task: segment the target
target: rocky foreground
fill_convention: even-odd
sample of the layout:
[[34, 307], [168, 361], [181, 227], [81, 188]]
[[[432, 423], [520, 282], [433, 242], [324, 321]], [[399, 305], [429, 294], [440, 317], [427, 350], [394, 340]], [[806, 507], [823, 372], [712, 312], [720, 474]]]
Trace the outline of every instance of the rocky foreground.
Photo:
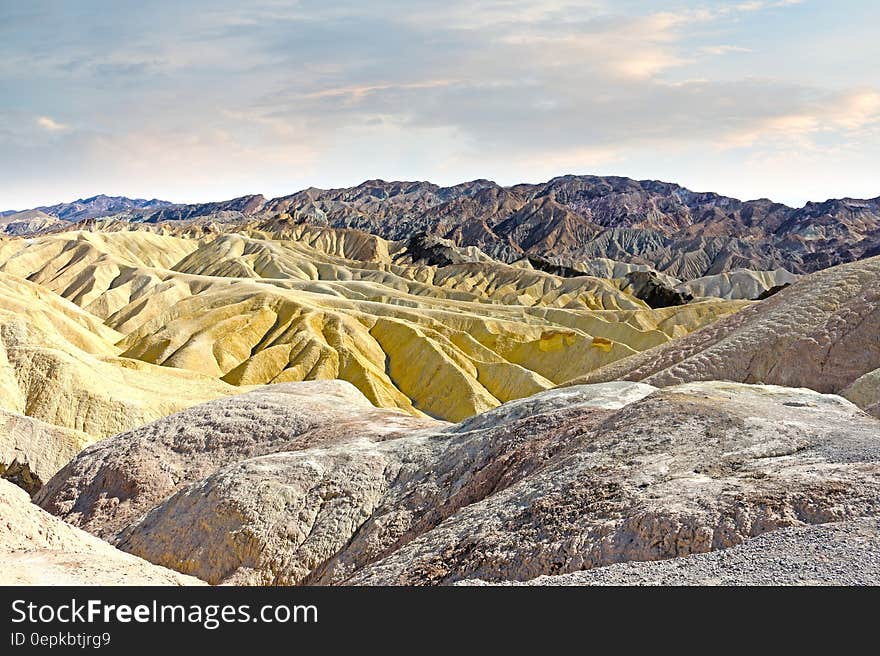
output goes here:
[[373, 409], [348, 383], [337, 381], [278, 385], [196, 407], [86, 448], [42, 488], [34, 499], [43, 509], [106, 539], [125, 552], [213, 584], [447, 584], [464, 580], [521, 581], [629, 562], [665, 560], [731, 548], [773, 531], [875, 516], [880, 508], [880, 423], [843, 398], [802, 389], [720, 382], [691, 383], [659, 389], [641, 383], [617, 382], [553, 390], [515, 401], [457, 424], [413, 418], [397, 411]]
[[[662, 561], [625, 563], [562, 575], [541, 576], [524, 583], [506, 583], [512, 585], [550, 586], [621, 585], [655, 585], [672, 586], [695, 585], [761, 586], [772, 585], [877, 585], [880, 580], [880, 520], [873, 517], [834, 523], [787, 528], [770, 532], [728, 549]], [[466, 580], [456, 585], [488, 585], [482, 580]]]

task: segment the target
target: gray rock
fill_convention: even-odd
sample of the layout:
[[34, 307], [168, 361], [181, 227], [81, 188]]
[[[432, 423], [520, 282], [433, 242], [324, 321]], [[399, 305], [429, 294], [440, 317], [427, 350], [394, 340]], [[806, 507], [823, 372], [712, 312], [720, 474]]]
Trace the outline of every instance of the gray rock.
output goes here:
[[35, 495], [35, 503], [72, 524], [108, 539], [152, 507], [187, 485], [201, 480], [225, 466], [265, 454], [339, 442], [356, 438], [386, 439], [395, 432], [440, 423], [407, 415], [397, 411], [376, 408], [351, 384], [340, 379], [271, 385], [237, 396], [211, 401], [102, 441], [84, 450]]
[[[86, 527], [112, 536], [118, 547], [148, 560], [213, 583], [284, 584], [444, 584], [475, 577], [489, 581], [522, 580], [632, 561], [652, 561], [729, 548], [773, 530], [874, 515], [880, 507], [880, 424], [843, 398], [801, 389], [709, 382], [669, 387], [638, 398], [646, 389], [618, 384], [558, 390], [508, 404], [461, 424], [400, 427], [381, 436], [373, 427], [361, 434], [330, 424], [317, 442], [297, 438], [263, 451], [223, 449], [224, 458], [202, 455], [213, 463], [137, 505], [146, 515], [127, 511], [125, 525], [112, 512], [90, 513]], [[84, 506], [100, 498], [104, 476], [82, 474], [104, 461], [86, 452], [51, 481], [47, 488], [76, 491]], [[287, 403], [304, 408], [316, 407], [320, 392], [313, 390]], [[617, 409], [600, 399], [616, 392], [624, 398]], [[142, 481], [136, 470], [125, 478], [136, 488]], [[213, 414], [222, 413], [221, 404], [210, 406]], [[141, 448], [149, 441], [132, 435]], [[205, 443], [198, 452], [219, 448]], [[66, 517], [79, 521], [72, 507]], [[368, 428], [384, 421], [374, 417]]]
[[[627, 585], [698, 586], [715, 585], [733, 586], [826, 585], [880, 585], [880, 519], [873, 517], [826, 524], [787, 528], [766, 533], [729, 549], [669, 560], [650, 562], [632, 562], [555, 576], [541, 576], [524, 583], [507, 584], [542, 586]], [[483, 580], [460, 581], [457, 585], [488, 585]]]

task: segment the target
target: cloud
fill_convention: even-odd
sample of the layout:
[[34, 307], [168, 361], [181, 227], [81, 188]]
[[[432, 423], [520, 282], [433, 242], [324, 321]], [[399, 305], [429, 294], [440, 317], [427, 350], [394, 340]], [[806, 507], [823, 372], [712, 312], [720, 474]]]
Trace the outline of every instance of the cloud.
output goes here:
[[744, 130], [731, 133], [717, 143], [716, 147], [724, 149], [760, 146], [766, 150], [769, 145], [786, 148], [797, 147], [810, 150], [827, 147], [827, 139], [819, 143], [818, 138], [833, 135], [838, 142], [845, 142], [848, 134], [856, 134], [863, 129], [873, 126], [880, 126], [880, 93], [869, 89], [849, 92], [829, 94], [822, 98], [799, 107], [797, 112], [782, 113], [755, 121]]
[[[287, 193], [300, 184], [341, 183], [391, 175], [456, 180], [469, 175], [507, 180], [569, 169], [635, 171], [650, 153], [649, 176], [670, 178], [712, 166], [701, 158], [749, 157], [774, 149], [829, 147], [827, 141], [859, 143], [862, 152], [880, 152], [876, 130], [878, 82], [874, 69], [877, 40], [857, 38], [821, 21], [794, 34], [786, 18], [788, 2], [510, 0], [465, 1], [395, 0], [356, 1], [220, 0], [125, 2], [125, 14], [97, 0], [63, 3], [33, 0], [10, 16], [0, 15], [0, 146], [17, 166], [0, 163], [0, 194], [37, 194], [66, 185], [75, 196], [107, 186], [126, 194], [125, 180], [140, 187], [137, 194], [199, 200], [252, 192]], [[832, 62], [855, 82], [817, 70], [816, 62]], [[845, 51], [824, 38], [829, 33], [848, 39]], [[53, 117], [59, 98], [64, 98], [64, 117]], [[828, 178], [844, 179], [843, 168]]]
[[68, 130], [70, 127], [47, 116], [38, 116], [35, 121], [37, 126], [48, 132], [62, 132]]
[[346, 97], [354, 101], [361, 100], [371, 93], [397, 89], [400, 90], [427, 89], [450, 86], [456, 83], [456, 80], [428, 80], [405, 83], [378, 83], [374, 84], [323, 89], [305, 94], [305, 98], [315, 99], [324, 98]]
[[740, 2], [728, 7], [724, 7], [720, 9], [720, 13], [749, 12], [753, 12], [776, 8], [783, 8], [801, 4], [804, 0], [777, 0], [773, 1], [757, 0], [749, 0], [751, 1]]
[[858, 130], [869, 125], [880, 123], [880, 92], [873, 90], [861, 90], [846, 94], [827, 111], [828, 119], [836, 126], [850, 130]]

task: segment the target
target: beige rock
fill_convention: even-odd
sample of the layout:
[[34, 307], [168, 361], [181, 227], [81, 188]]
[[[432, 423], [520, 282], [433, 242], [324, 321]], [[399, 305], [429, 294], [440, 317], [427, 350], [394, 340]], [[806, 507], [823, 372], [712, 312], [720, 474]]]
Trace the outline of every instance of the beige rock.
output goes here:
[[752, 300], [757, 298], [763, 293], [775, 287], [793, 283], [801, 277], [782, 268], [771, 271], [754, 271], [746, 269], [736, 269], [731, 271], [698, 278], [677, 285], [676, 289], [690, 293], [695, 297], [709, 297]]
[[25, 492], [5, 480], [0, 480], [0, 563], [0, 585], [202, 585], [199, 580], [150, 563], [120, 551], [103, 541], [65, 523], [33, 505]]
[[108, 539], [152, 507], [186, 486], [199, 481], [225, 466], [261, 455], [359, 439], [384, 440], [401, 431], [436, 425], [432, 420], [415, 418], [397, 411], [376, 408], [348, 382], [331, 380], [270, 385], [237, 396], [204, 403], [146, 425], [104, 440], [84, 450], [36, 494], [35, 501], [47, 510], [73, 524]]
[[695, 380], [725, 380], [807, 387], [822, 392], [840, 392], [862, 376], [880, 366], [880, 256], [810, 274], [769, 298], [680, 339], [613, 363], [580, 377], [573, 378], [567, 385], [623, 379], [643, 381], [659, 387]]
[[31, 494], [35, 492], [83, 448], [96, 440], [79, 431], [57, 427], [26, 416], [0, 409], [0, 476], [15, 483]]
[[841, 392], [841, 395], [848, 399], [874, 416], [880, 418], [880, 367], [858, 378], [854, 382]]
[[[804, 390], [719, 383], [702, 383], [668, 388], [634, 403], [579, 434], [562, 456], [533, 474], [470, 505], [345, 579], [352, 584], [444, 583], [471, 576], [489, 580], [524, 579], [628, 561], [658, 560], [730, 547], [760, 534], [787, 526], [834, 521], [877, 512], [878, 473], [877, 458], [880, 453], [877, 424], [841, 398]], [[354, 550], [366, 532], [362, 527], [349, 549]], [[333, 570], [324, 571], [322, 581], [333, 581]]]

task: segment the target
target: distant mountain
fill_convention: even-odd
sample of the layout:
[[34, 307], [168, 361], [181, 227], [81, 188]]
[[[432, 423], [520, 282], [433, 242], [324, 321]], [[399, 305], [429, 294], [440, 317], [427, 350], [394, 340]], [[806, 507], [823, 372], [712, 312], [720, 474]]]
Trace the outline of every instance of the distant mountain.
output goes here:
[[434, 234], [465, 246], [476, 246], [496, 258], [512, 261], [529, 254], [569, 265], [598, 257], [651, 266], [683, 280], [740, 269], [771, 270], [782, 268], [795, 273], [805, 273], [880, 253], [880, 198], [869, 200], [842, 199], [810, 204], [798, 209], [764, 199], [746, 202], [712, 193], [696, 193], [672, 183], [616, 177], [562, 176], [541, 184], [523, 184], [505, 188], [485, 179], [445, 188], [425, 182], [400, 182], [368, 181], [354, 188], [329, 190], [308, 189], [286, 197], [270, 200], [252, 215], [365, 230], [391, 239], [404, 239], [420, 233]]
[[[168, 221], [246, 223], [270, 229], [294, 222], [360, 230], [398, 241], [425, 234], [451, 240], [456, 246], [475, 246], [495, 258], [512, 262], [527, 256], [541, 258], [559, 266], [583, 269], [583, 263], [596, 257], [652, 267], [666, 274], [685, 280], [742, 269], [769, 271], [781, 268], [801, 274], [880, 254], [880, 198], [861, 200], [847, 198], [809, 204], [798, 209], [764, 199], [743, 201], [713, 193], [697, 193], [673, 183], [615, 177], [565, 175], [540, 184], [521, 184], [505, 187], [488, 180], [477, 180], [445, 188], [431, 183], [370, 180], [351, 188], [327, 189], [307, 188], [292, 195], [271, 199], [256, 194], [218, 203], [175, 205], [158, 201], [131, 201], [117, 219], [153, 223]], [[70, 209], [62, 216], [56, 206], [40, 210], [69, 220], [83, 210]], [[113, 215], [106, 200], [96, 204], [91, 217]], [[86, 205], [102, 196], [77, 202]]]
[[[172, 204], [169, 202], [156, 199], [135, 199], [102, 195], [79, 199], [72, 202], [34, 208], [46, 215], [67, 221], [74, 222], [86, 219], [108, 216], [132, 210], [143, 211], [152, 211]], [[0, 212], [0, 216], [16, 214], [20, 214], [21, 212], [12, 211]]]
[[167, 204], [159, 209], [142, 213], [141, 218], [151, 222], [191, 220], [203, 217], [210, 217], [216, 220], [235, 220], [251, 216], [266, 208], [267, 200], [264, 196], [258, 194], [245, 196], [225, 201], [195, 204]]
[[5, 212], [0, 215], [0, 234], [15, 235], [27, 235], [47, 231], [62, 225], [67, 225], [64, 221], [39, 210], [26, 210], [19, 212]]

